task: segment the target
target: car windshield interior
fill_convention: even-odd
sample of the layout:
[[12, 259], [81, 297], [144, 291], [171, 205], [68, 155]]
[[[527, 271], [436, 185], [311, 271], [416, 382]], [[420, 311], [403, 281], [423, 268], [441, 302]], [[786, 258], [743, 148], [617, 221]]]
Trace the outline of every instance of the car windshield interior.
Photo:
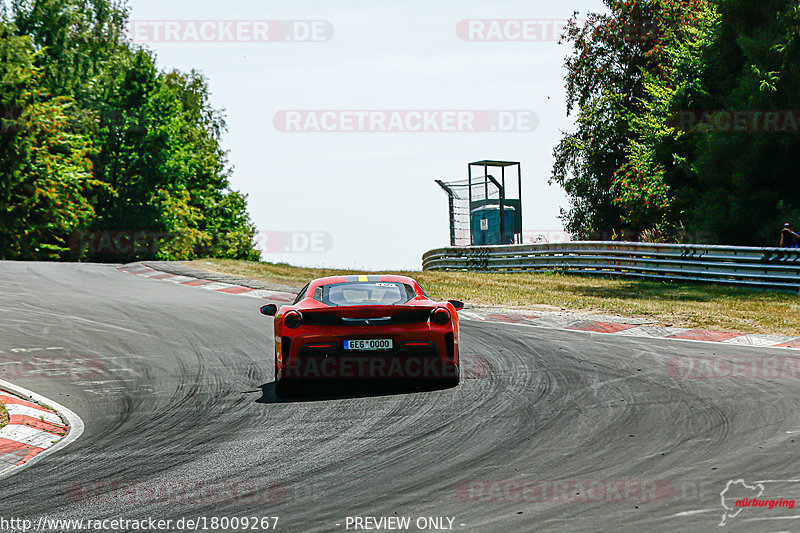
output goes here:
[[384, 282], [354, 282], [350, 283], [340, 283], [322, 286], [320, 290], [316, 290], [315, 299], [332, 306], [366, 305], [395, 305], [405, 303], [415, 296], [412, 287], [402, 283]]

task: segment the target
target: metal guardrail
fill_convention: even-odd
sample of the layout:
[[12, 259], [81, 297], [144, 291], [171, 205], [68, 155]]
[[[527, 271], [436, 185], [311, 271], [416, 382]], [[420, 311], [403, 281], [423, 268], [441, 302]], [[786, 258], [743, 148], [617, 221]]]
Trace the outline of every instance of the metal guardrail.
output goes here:
[[576, 241], [566, 243], [492, 246], [452, 247], [430, 250], [423, 255], [423, 270], [456, 270], [490, 272], [553, 271], [591, 275], [612, 275], [667, 280], [697, 281], [745, 286], [764, 289], [800, 292], [800, 249], [744, 247], [709, 245], [657, 244], [632, 242]]

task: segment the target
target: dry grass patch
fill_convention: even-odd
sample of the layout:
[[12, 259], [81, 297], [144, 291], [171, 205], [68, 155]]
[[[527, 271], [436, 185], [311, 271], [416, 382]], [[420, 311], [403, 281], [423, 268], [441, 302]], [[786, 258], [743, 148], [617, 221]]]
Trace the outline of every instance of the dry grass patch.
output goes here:
[[7, 411], [3, 403], [0, 403], [0, 428], [1, 428], [8, 424], [9, 420], [9, 416]]
[[[472, 304], [534, 309], [547, 306], [565, 310], [646, 318], [664, 325], [757, 333], [800, 336], [800, 296], [795, 294], [757, 291], [711, 284], [663, 282], [631, 279], [591, 277], [548, 273], [490, 274], [457, 272], [412, 271], [384, 271], [414, 277], [433, 298], [459, 299]], [[300, 288], [311, 279], [325, 276], [364, 273], [360, 271], [295, 267], [290, 265], [215, 259], [188, 262], [190, 266], [209, 271], [233, 274], [275, 282]]]

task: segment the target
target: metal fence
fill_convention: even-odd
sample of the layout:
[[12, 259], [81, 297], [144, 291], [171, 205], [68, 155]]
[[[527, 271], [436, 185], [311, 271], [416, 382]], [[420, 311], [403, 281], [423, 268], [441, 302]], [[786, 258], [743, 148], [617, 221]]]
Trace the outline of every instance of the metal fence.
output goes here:
[[685, 280], [729, 284], [764, 289], [800, 292], [800, 249], [743, 247], [706, 245], [657, 244], [629, 242], [577, 241], [566, 243], [442, 248], [429, 251], [423, 255], [423, 270], [456, 270], [486, 272], [552, 271], [590, 275], [611, 275], [666, 280]]

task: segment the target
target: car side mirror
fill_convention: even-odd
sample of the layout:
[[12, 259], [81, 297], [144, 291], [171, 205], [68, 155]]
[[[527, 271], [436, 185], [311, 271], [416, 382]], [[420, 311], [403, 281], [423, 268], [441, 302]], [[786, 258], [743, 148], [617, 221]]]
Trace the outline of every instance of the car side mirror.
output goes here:
[[268, 316], [273, 316], [277, 314], [277, 305], [273, 304], [269, 304], [262, 306], [260, 309], [261, 314]]
[[460, 310], [464, 308], [464, 304], [462, 301], [454, 300], [449, 300], [449, 304], [450, 302], [456, 310], [456, 311]]

